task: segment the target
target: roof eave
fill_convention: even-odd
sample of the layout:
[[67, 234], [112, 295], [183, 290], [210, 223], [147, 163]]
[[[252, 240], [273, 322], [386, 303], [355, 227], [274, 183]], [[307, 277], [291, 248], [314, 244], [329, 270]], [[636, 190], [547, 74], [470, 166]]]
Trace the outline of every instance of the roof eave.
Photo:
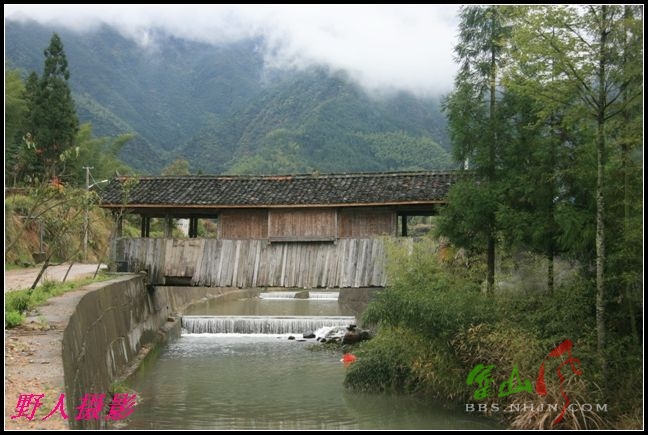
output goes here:
[[100, 204], [100, 208], [117, 209], [138, 209], [162, 208], [189, 209], [241, 209], [264, 208], [311, 208], [356, 207], [396, 206], [409, 205], [423, 205], [446, 204], [447, 200], [428, 200], [424, 201], [395, 201], [383, 202], [349, 203], [303, 204], [249, 204], [243, 205], [221, 204], [197, 204], [193, 205], [189, 204]]

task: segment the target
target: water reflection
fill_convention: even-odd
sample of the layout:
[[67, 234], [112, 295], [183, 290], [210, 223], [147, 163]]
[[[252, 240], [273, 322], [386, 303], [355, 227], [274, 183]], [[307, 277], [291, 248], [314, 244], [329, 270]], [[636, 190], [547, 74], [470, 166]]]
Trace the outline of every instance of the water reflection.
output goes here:
[[[131, 429], [418, 429], [475, 429], [493, 427], [489, 421], [460, 412], [450, 412], [436, 405], [407, 396], [358, 394], [345, 391], [343, 387], [345, 368], [340, 361], [341, 353], [308, 350], [309, 343], [288, 341], [285, 337], [266, 335], [192, 334], [183, 336], [168, 345], [149, 369], [137, 375], [133, 385], [141, 402], [125, 425]], [[311, 308], [326, 315], [341, 315], [337, 302], [326, 308], [298, 301], [274, 301], [255, 299], [246, 301], [231, 301], [219, 304], [212, 301], [199, 309], [193, 310], [192, 314], [213, 315], [285, 315], [313, 315]], [[289, 307], [277, 305], [288, 303]]]
[[305, 316], [350, 316], [354, 315], [352, 310], [335, 300], [309, 299], [270, 299], [252, 298], [250, 299], [243, 299], [224, 302], [218, 299], [213, 299], [197, 305], [190, 308], [185, 314], [190, 315], [259, 315], [278, 316], [282, 315]]

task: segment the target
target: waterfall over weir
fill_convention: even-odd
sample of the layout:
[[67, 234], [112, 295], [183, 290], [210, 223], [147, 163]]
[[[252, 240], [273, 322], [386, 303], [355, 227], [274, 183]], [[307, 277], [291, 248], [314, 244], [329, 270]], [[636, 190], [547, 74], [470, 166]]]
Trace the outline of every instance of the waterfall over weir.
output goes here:
[[280, 291], [278, 292], [272, 292], [260, 293], [259, 296], [262, 299], [275, 299], [280, 300], [291, 299], [295, 299], [295, 295], [298, 293], [294, 291]]
[[351, 316], [182, 316], [182, 329], [190, 334], [213, 333], [263, 334], [301, 334], [307, 331], [314, 331], [326, 326], [339, 326], [344, 327], [355, 323], [355, 317]]
[[262, 299], [284, 300], [287, 299], [307, 299], [330, 300], [338, 300], [339, 296], [339, 292], [328, 292], [320, 291], [320, 292], [304, 290], [305, 291], [280, 291], [259, 293], [259, 297]]
[[[213, 298], [188, 308], [181, 323], [185, 330], [177, 340], [171, 340], [150, 359], [145, 370], [139, 370], [128, 383], [137, 393], [137, 408], [119, 427], [128, 430], [222, 430], [271, 431], [394, 430], [503, 429], [488, 422], [477, 412], [465, 412], [463, 406], [448, 410], [419, 396], [355, 393], [344, 388], [345, 369], [341, 353], [336, 351], [312, 351], [318, 337], [334, 337], [332, 328], [344, 334], [348, 325], [355, 323], [354, 312], [336, 300], [300, 299], [272, 300], [251, 297], [246, 299]], [[302, 338], [306, 328], [312, 330], [316, 338], [310, 339]]]
[[309, 299], [328, 300], [338, 300], [339, 298], [339, 292], [318, 292], [310, 291], [309, 295]]

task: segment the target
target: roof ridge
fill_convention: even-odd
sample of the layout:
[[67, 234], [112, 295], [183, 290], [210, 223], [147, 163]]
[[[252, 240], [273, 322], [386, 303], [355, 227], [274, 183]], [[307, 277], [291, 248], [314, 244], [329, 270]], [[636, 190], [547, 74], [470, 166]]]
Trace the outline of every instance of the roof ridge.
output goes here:
[[218, 179], [231, 180], [242, 179], [261, 180], [266, 179], [271, 180], [286, 179], [327, 178], [380, 177], [398, 176], [427, 175], [453, 175], [461, 173], [461, 170], [445, 170], [441, 171], [433, 170], [418, 170], [416, 171], [391, 171], [369, 172], [332, 173], [294, 174], [255, 175], [205, 174], [173, 175], [141, 175], [123, 176], [115, 177], [120, 179], [133, 178], [138, 178], [142, 180], [163, 179]]
[[[342, 205], [381, 204], [417, 204], [443, 202], [451, 185], [462, 179], [463, 171], [402, 171], [398, 172], [378, 172], [257, 176], [215, 175], [164, 176], [144, 176], [129, 189], [128, 204], [137, 204], [141, 207], [235, 207], [298, 206]], [[102, 193], [102, 204], [123, 205], [122, 185], [125, 180], [138, 178], [121, 177], [112, 181]]]

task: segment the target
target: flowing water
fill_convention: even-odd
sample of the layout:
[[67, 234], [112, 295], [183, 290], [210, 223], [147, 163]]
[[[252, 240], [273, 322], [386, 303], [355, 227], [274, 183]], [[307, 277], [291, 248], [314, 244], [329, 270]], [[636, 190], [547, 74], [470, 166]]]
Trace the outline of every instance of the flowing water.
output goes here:
[[[490, 421], [465, 413], [460, 408], [453, 412], [444, 409], [439, 405], [408, 396], [359, 394], [345, 391], [343, 383], [346, 368], [340, 361], [342, 353], [308, 350], [316, 341], [287, 340], [289, 335], [301, 339], [298, 329], [316, 327], [309, 323], [319, 316], [347, 326], [352, 314], [326, 295], [310, 299], [294, 299], [284, 295], [225, 302], [214, 299], [193, 309], [186, 326], [193, 323], [197, 331], [226, 329], [238, 322], [247, 333], [187, 333], [186, 329], [178, 340], [168, 344], [149, 367], [139, 372], [132, 383], [140, 402], [126, 424], [129, 429], [443, 429], [481, 429], [494, 427]], [[264, 329], [272, 333], [258, 333]]]

